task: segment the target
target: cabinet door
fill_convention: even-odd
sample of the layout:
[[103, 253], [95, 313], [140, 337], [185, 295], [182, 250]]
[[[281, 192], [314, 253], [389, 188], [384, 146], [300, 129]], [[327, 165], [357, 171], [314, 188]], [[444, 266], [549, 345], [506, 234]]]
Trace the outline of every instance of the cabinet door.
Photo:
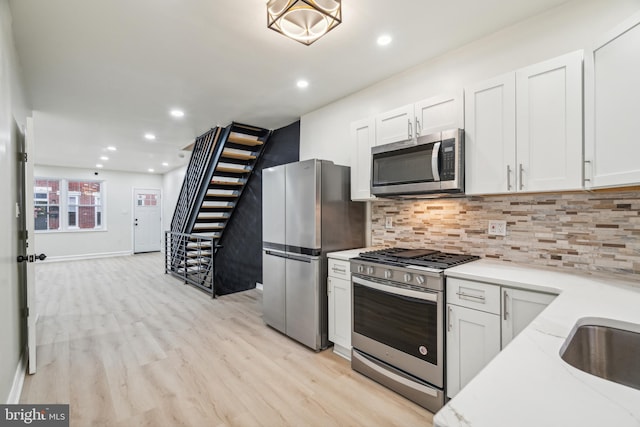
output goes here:
[[638, 115], [640, 108], [640, 56], [637, 51], [640, 44], [640, 13], [635, 15], [601, 39], [587, 56], [585, 62], [586, 147], [585, 155], [587, 162], [585, 173], [588, 187], [607, 187], [640, 184], [640, 145], [637, 141], [640, 130]]
[[414, 133], [413, 129], [414, 123], [414, 108], [413, 103], [381, 114], [376, 116], [376, 145], [379, 145], [408, 140], [414, 137]]
[[329, 340], [340, 347], [348, 353], [351, 348], [351, 298], [350, 281], [348, 280], [329, 277], [328, 282], [329, 312]]
[[498, 315], [449, 304], [447, 308], [447, 396], [453, 398], [483, 367], [487, 365], [500, 350], [500, 319]]
[[376, 198], [371, 194], [370, 181], [371, 183], [371, 149], [375, 144], [375, 122], [373, 118], [358, 121], [351, 123], [351, 199], [355, 201], [358, 200], [368, 200]]
[[491, 194], [515, 191], [516, 145], [516, 114], [515, 73], [508, 73], [465, 89], [465, 171], [466, 175], [465, 184], [467, 194]]
[[583, 155], [582, 132], [582, 51], [578, 51], [521, 69], [516, 72], [517, 113], [517, 175], [516, 180], [519, 191], [552, 191], [581, 189], [583, 185], [582, 173]]
[[502, 288], [502, 348], [506, 347], [508, 343], [524, 329], [555, 299], [555, 295], [541, 293], [516, 289]]
[[416, 136], [426, 135], [444, 130], [459, 128], [464, 128], [464, 113], [462, 92], [454, 94], [442, 95], [433, 97], [417, 102], [414, 107], [415, 115], [415, 130]]

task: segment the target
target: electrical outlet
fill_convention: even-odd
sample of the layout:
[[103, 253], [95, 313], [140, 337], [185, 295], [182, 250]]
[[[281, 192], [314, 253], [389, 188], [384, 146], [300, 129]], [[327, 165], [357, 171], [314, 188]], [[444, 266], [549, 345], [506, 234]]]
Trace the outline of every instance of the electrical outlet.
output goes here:
[[385, 229], [392, 229], [393, 227], [393, 217], [389, 216], [386, 216], [385, 219]]
[[496, 220], [489, 220], [488, 230], [488, 234], [491, 235], [506, 236], [507, 227], [506, 226], [506, 221]]

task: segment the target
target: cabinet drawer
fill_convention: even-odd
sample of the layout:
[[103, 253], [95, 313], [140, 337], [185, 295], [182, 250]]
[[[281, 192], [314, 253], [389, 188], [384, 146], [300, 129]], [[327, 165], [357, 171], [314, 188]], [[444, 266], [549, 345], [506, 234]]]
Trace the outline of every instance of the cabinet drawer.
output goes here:
[[446, 298], [448, 303], [479, 310], [490, 313], [496, 314], [500, 315], [500, 299], [501, 295], [500, 286], [454, 278], [447, 278], [447, 293]]
[[328, 258], [328, 276], [350, 280], [351, 277], [350, 272], [350, 261], [339, 260]]

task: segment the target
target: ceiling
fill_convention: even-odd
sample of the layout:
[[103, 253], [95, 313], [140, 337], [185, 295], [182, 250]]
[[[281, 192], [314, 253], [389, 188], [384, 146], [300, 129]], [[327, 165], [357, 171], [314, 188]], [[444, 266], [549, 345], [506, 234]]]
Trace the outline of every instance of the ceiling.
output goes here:
[[[163, 173], [189, 160], [181, 150], [209, 128], [234, 121], [275, 129], [296, 121], [300, 116], [445, 52], [562, 3], [567, 0], [395, 0], [343, 0], [343, 23], [311, 46], [305, 46], [266, 28], [266, 0], [10, 0], [15, 40], [30, 107], [35, 111], [36, 164], [90, 168], [101, 162], [105, 169], [125, 171]], [[379, 47], [375, 39], [385, 32], [394, 38], [389, 46]], [[178, 120], [168, 114], [172, 108], [182, 109], [186, 115]], [[297, 79], [308, 79], [309, 87], [300, 90], [296, 85]], [[156, 135], [154, 142], [144, 139], [145, 132]], [[108, 152], [106, 146], [115, 146], [118, 151]]]

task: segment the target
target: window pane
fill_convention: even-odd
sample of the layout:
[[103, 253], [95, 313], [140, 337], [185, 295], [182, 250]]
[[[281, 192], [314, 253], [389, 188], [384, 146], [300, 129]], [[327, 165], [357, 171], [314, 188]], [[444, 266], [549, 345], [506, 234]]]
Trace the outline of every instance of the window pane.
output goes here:
[[78, 226], [82, 229], [91, 229], [96, 228], [95, 213], [95, 206], [80, 206], [78, 209], [79, 222]]
[[101, 214], [102, 209], [101, 202], [101, 183], [89, 181], [68, 181], [68, 203], [69, 227], [76, 227], [80, 229], [93, 229], [102, 227]]
[[60, 180], [39, 178], [34, 178], [34, 226], [35, 230], [58, 230], [60, 227], [59, 210], [60, 196]]
[[59, 207], [50, 205], [48, 207], [44, 206], [38, 206], [34, 207], [34, 226], [35, 230], [58, 230], [60, 225], [59, 220]]

